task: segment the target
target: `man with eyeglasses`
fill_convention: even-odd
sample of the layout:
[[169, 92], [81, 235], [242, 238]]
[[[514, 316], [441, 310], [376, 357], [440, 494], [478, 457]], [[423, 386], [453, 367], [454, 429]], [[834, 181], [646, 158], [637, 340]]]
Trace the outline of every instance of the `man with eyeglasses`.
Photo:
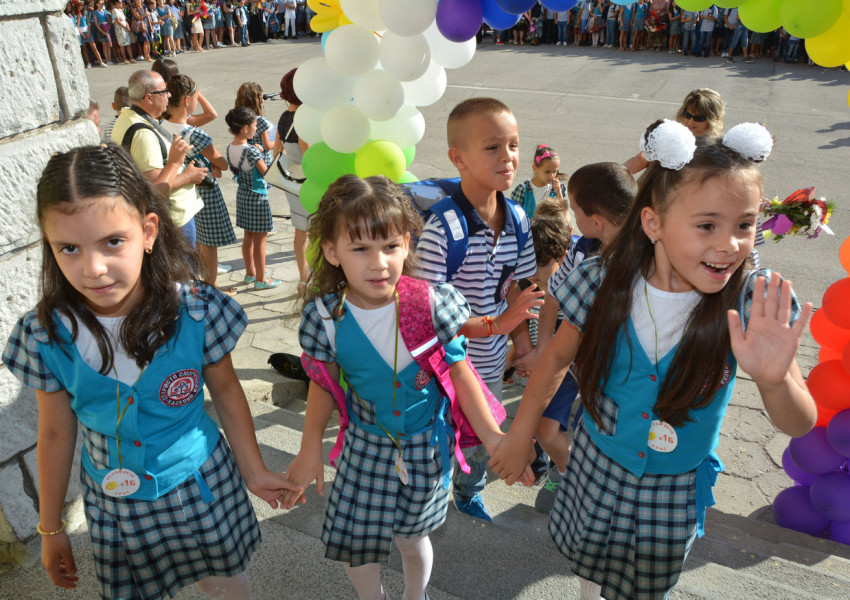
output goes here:
[[163, 79], [157, 72], [141, 70], [132, 74], [128, 83], [129, 97], [131, 106], [123, 109], [114, 123], [111, 136], [112, 141], [128, 150], [139, 168], [152, 183], [169, 195], [170, 215], [194, 246], [195, 239], [194, 215], [204, 206], [194, 185], [203, 181], [207, 170], [190, 163], [183, 168], [183, 164], [189, 145], [179, 137], [173, 137], [156, 121], [166, 110], [169, 94]]

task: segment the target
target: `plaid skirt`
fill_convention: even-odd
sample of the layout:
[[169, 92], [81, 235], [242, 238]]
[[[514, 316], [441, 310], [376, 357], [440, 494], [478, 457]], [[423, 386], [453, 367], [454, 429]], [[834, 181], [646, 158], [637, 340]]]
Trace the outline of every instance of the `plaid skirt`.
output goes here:
[[600, 451], [587, 433], [582, 418], [579, 422], [566, 474], [558, 491], [550, 519], [549, 530], [557, 546], [573, 562], [572, 569], [576, 575], [601, 585], [603, 597], [609, 600], [645, 600], [665, 598], [678, 580], [696, 535], [696, 473], [692, 471], [677, 475], [646, 474], [637, 478]]
[[205, 206], [194, 216], [197, 232], [196, 242], [211, 247], [218, 247], [235, 244], [237, 240], [235, 234], [220, 187], [217, 183], [213, 187], [209, 188], [198, 186], [198, 190]]
[[212, 504], [205, 503], [196, 477], [191, 477], [170, 492], [154, 501], [112, 498], [102, 493], [100, 486], [83, 468], [82, 475], [87, 520], [90, 531], [96, 570], [103, 598], [119, 598], [123, 600], [149, 600], [172, 596], [181, 588], [209, 576], [229, 577], [243, 572], [247, 567], [250, 556], [260, 542], [260, 530], [251, 503], [229, 447], [222, 436], [212, 454], [200, 469], [200, 474], [215, 498]]
[[[388, 563], [393, 535], [404, 537], [417, 537], [425, 535], [439, 527], [445, 521], [450, 490], [443, 488], [442, 456], [438, 443], [431, 444], [432, 429], [408, 437], [402, 448], [402, 456], [409, 475], [409, 485], [403, 485], [398, 477], [395, 465], [398, 449], [389, 437], [372, 434], [360, 428], [352, 421], [346, 431], [337, 474], [332, 486], [322, 532], [322, 539], [326, 546], [326, 558], [350, 563], [352, 567], [373, 563]], [[449, 452], [454, 450], [450, 441]]]
[[254, 192], [241, 186], [237, 188], [236, 217], [236, 226], [251, 232], [272, 232], [274, 229], [268, 195]]

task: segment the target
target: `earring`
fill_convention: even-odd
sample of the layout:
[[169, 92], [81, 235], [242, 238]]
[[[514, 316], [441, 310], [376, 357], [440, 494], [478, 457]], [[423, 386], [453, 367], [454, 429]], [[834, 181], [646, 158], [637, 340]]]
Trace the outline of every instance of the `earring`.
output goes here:
[[652, 245], [655, 245], [657, 241], [657, 239], [653, 237], [649, 239]]
[[145, 253], [149, 255], [152, 255], [153, 251], [152, 247], [149, 247], [145, 249]]

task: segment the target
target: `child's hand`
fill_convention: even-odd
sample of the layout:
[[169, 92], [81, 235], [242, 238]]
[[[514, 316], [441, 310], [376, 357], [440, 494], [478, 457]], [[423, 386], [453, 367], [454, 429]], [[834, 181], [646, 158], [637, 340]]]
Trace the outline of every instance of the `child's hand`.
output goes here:
[[786, 280], [780, 284], [781, 279], [778, 273], [774, 272], [767, 286], [767, 293], [765, 297], [765, 279], [759, 276], [755, 283], [749, 321], [746, 332], [743, 331], [739, 313], [733, 309], [727, 312], [732, 349], [740, 367], [752, 376], [754, 381], [760, 385], [779, 385], [785, 380], [798, 349], [800, 339], [812, 310], [811, 302], [803, 306], [801, 314], [793, 326], [789, 325], [791, 310], [791, 282]]
[[42, 564], [55, 585], [62, 588], [75, 588], [78, 581], [77, 570], [70, 542], [67, 535], [64, 531], [56, 535], [42, 536], [41, 558]]
[[292, 462], [284, 474], [285, 478], [299, 487], [301, 491], [295, 490], [286, 494], [282, 503], [284, 508], [292, 508], [297, 501], [304, 505], [307, 501], [302, 492], [315, 480], [317, 493], [322, 496], [324, 492], [324, 466], [320, 454], [314, 456], [300, 452]]
[[253, 477], [248, 482], [246, 479], [246, 484], [250, 492], [265, 501], [272, 509], [283, 508], [292, 508], [285, 505], [285, 500], [288, 495], [295, 494], [303, 494], [304, 486], [291, 481], [283, 474], [266, 470]]
[[488, 463], [492, 470], [502, 479], [506, 480], [507, 485], [511, 485], [518, 480], [527, 481], [525, 472], [536, 456], [531, 440], [517, 440], [515, 435], [509, 431], [500, 441], [494, 450]]
[[546, 292], [538, 289], [537, 284], [532, 284], [518, 295], [515, 301], [509, 304], [508, 309], [495, 319], [498, 333], [504, 335], [506, 335], [513, 331], [519, 324], [525, 320], [538, 318], [538, 314], [531, 311], [532, 308], [542, 306], [544, 302], [543, 298]]
[[537, 346], [531, 351], [526, 353], [514, 359], [511, 364], [516, 370], [517, 375], [525, 378], [529, 377], [536, 364], [540, 354]]

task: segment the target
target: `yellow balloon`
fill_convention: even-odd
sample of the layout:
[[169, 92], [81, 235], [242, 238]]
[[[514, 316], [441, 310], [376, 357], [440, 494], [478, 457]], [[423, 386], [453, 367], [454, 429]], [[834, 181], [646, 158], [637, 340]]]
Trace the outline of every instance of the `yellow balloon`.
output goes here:
[[340, 13], [339, 18], [339, 26], [348, 25], [353, 24], [353, 23], [344, 13]]
[[842, 12], [835, 24], [823, 34], [805, 40], [805, 46], [811, 60], [821, 66], [828, 67], [836, 67], [850, 61], [850, 19], [845, 12]]
[[335, 14], [329, 15], [318, 15], [318, 14], [312, 18], [310, 22], [310, 26], [312, 30], [318, 33], [322, 33], [333, 30], [339, 26], [339, 15]]

